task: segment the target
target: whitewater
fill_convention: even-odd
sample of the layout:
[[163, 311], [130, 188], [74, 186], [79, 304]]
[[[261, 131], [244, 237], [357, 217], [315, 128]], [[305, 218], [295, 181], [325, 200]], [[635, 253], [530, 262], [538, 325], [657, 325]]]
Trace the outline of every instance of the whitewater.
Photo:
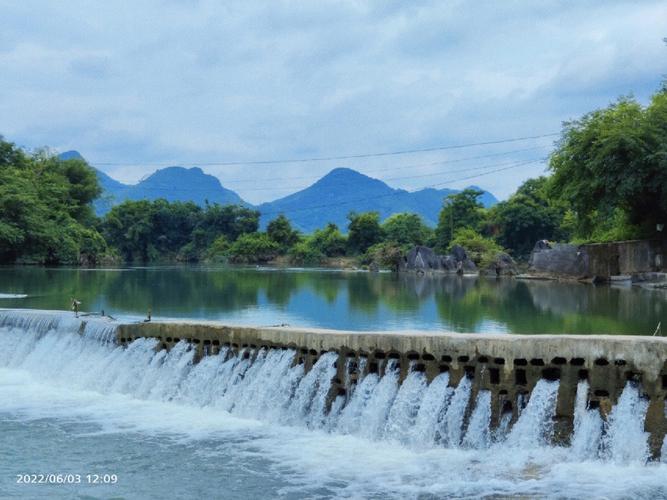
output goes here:
[[[568, 446], [556, 446], [550, 441], [559, 381], [540, 380], [513, 425], [505, 418], [496, 429], [491, 429], [491, 395], [480, 390], [472, 402], [472, 383], [465, 377], [454, 387], [444, 372], [429, 382], [421, 371], [411, 371], [401, 385], [395, 359], [387, 359], [381, 377], [359, 365], [360, 381], [345, 380], [346, 394], [326, 404], [338, 357], [335, 353], [324, 353], [307, 373], [295, 360], [298, 353], [289, 349], [243, 349], [236, 353], [227, 348], [196, 363], [193, 347], [181, 340], [171, 351], [157, 350], [157, 339], [139, 339], [126, 346], [115, 345], [115, 323], [76, 319], [72, 315], [1, 312], [0, 323], [0, 498], [68, 498], [87, 495], [93, 498], [252, 498], [277, 496], [287, 498], [497, 498], [516, 496], [535, 498], [667, 498], [667, 463], [649, 460], [648, 437], [643, 428], [647, 407], [639, 385], [629, 382], [606, 420], [587, 403], [588, 385], [583, 379], [578, 385], [573, 432]], [[33, 473], [114, 474], [119, 478], [115, 484], [18, 484], [16, 475]]]

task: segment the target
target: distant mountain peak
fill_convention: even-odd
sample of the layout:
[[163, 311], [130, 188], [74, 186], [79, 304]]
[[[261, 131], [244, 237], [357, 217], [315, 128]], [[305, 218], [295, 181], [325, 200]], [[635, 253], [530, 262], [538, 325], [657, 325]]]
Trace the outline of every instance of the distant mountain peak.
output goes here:
[[85, 161], [83, 157], [78, 151], [74, 150], [70, 150], [59, 154], [58, 157], [59, 159], [64, 160], [76, 159], [83, 160]]

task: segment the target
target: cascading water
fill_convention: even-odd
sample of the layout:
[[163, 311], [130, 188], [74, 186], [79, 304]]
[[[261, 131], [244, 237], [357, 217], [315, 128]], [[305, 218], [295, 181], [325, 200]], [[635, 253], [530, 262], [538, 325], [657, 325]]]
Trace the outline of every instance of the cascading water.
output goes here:
[[[421, 455], [443, 450], [463, 456], [475, 452], [477, 457], [503, 457], [507, 461], [526, 450], [540, 450], [533, 457], [548, 453], [567, 453], [567, 462], [592, 461], [603, 464], [645, 464], [648, 454], [647, 434], [642, 430], [647, 407], [636, 384], [628, 383], [617, 404], [605, 420], [598, 409], [588, 406], [589, 386], [584, 380], [578, 384], [573, 432], [569, 449], [550, 446], [559, 381], [540, 380], [523, 401], [511, 401], [518, 417], [512, 425], [513, 413], [501, 407], [496, 426], [492, 429], [492, 399], [490, 391], [478, 390], [473, 398], [473, 381], [465, 376], [456, 384], [451, 384], [450, 373], [440, 373], [429, 382], [425, 374], [411, 365], [402, 383], [397, 359], [388, 359], [384, 366], [365, 366], [365, 360], [345, 360], [344, 395], [333, 384], [340, 360], [335, 352], [322, 353], [309, 371], [296, 362], [297, 352], [290, 349], [247, 348], [235, 351], [223, 346], [218, 354], [205, 356], [196, 364], [194, 347], [182, 340], [169, 350], [157, 350], [158, 340], [143, 337], [123, 347], [114, 345], [115, 325], [105, 320], [92, 318], [76, 319], [70, 315], [22, 314], [0, 314], [0, 369], [24, 370], [33, 378], [45, 383], [144, 401], [197, 409], [219, 415], [230, 415], [283, 426], [317, 436], [333, 434], [339, 440], [375, 441], [372, 446], [401, 448], [402, 453]], [[523, 465], [514, 474], [532, 474], [529, 466]], [[417, 471], [428, 475], [426, 463], [422, 463]], [[483, 495], [484, 491], [473, 491], [469, 496]]]

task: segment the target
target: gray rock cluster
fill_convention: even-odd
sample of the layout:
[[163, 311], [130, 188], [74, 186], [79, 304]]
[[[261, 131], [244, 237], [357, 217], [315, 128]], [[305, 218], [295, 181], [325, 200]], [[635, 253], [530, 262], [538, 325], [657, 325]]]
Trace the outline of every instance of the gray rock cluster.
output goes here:
[[416, 246], [403, 258], [399, 266], [399, 271], [404, 272], [415, 272], [419, 274], [432, 273], [473, 273], [478, 270], [473, 261], [469, 259], [464, 249], [458, 245], [453, 247], [450, 255], [439, 255], [433, 249], [423, 246]]

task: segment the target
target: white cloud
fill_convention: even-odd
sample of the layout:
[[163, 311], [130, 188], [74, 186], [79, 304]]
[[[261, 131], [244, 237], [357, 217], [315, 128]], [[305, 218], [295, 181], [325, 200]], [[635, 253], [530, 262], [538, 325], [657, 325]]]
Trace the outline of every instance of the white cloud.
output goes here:
[[[80, 150], [91, 162], [118, 162], [103, 169], [125, 181], [135, 181], [164, 163], [326, 156], [407, 149], [538, 134], [560, 130], [560, 123], [630, 92], [645, 102], [667, 70], [667, 49], [663, 42], [667, 5], [663, 1], [570, 2], [488, 1], [410, 2], [167, 1], [119, 2], [46, 2], [32, 1], [1, 3], [3, 28], [0, 38], [0, 132], [18, 144]], [[283, 195], [337, 166], [348, 166], [390, 180], [403, 165], [408, 174], [437, 176], [389, 181], [393, 185], [410, 189], [465, 176], [460, 169], [493, 163], [489, 160], [414, 167], [425, 163], [527, 147], [529, 143], [389, 158], [253, 167], [203, 167], [250, 201], [259, 202]], [[526, 177], [539, 174], [542, 167], [525, 167], [452, 184], [477, 184], [505, 197]], [[542, 156], [547, 149], [506, 156], [502, 161]], [[261, 181], [281, 175], [302, 180]]]

